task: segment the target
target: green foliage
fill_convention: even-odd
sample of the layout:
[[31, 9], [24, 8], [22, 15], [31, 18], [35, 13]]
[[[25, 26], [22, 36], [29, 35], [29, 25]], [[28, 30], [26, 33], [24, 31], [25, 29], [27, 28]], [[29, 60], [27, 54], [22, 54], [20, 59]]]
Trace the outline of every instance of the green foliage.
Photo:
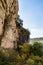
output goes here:
[[16, 50], [8, 49], [3, 49], [5, 50], [1, 50], [0, 53], [0, 65], [17, 65], [17, 63], [21, 61], [21, 57], [20, 57], [18, 52]]
[[43, 54], [43, 44], [42, 43], [34, 42], [34, 43], [30, 50], [31, 50], [30, 53], [34, 53], [32, 54], [37, 55], [42, 56]]
[[29, 58], [26, 62], [27, 65], [33, 65], [34, 64], [34, 60], [33, 60]]
[[40, 63], [39, 61], [38, 65], [42, 65], [41, 61]]
[[30, 37], [29, 39], [30, 36], [30, 34], [29, 30], [24, 28], [23, 25], [23, 21], [20, 17], [19, 14], [16, 22], [16, 24], [18, 31], [19, 36], [18, 43], [21, 44], [22, 44], [29, 41]]
[[18, 14], [17, 23], [16, 21], [17, 27], [23, 26], [23, 21]]
[[[0, 65], [43, 65], [43, 55], [41, 53], [43, 52], [42, 47], [43, 49], [43, 44], [41, 44], [36, 42], [32, 45], [28, 43], [24, 43], [24, 44], [19, 46], [19, 50], [7, 49], [1, 49], [0, 47]], [[39, 54], [39, 52], [40, 52], [40, 53]]]

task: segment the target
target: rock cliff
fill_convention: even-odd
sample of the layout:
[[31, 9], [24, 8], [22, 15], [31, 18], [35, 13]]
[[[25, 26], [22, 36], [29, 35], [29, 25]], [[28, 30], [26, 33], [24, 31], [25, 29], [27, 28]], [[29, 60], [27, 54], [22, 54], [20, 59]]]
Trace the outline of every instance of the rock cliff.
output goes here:
[[0, 0], [0, 37], [1, 43], [1, 47], [6, 48], [17, 48], [17, 45], [18, 33], [16, 26], [16, 22], [18, 14], [18, 0]]

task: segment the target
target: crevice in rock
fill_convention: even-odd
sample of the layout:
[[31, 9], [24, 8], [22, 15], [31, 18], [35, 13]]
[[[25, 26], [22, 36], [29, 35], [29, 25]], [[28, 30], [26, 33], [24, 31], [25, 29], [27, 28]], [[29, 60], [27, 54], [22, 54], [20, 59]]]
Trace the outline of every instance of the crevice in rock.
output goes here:
[[[1, 41], [4, 36], [4, 33], [8, 23], [7, 20], [7, 18], [5, 18], [4, 22], [3, 31], [2, 35], [0, 37], [0, 44], [1, 46]], [[3, 22], [2, 23], [3, 25]]]

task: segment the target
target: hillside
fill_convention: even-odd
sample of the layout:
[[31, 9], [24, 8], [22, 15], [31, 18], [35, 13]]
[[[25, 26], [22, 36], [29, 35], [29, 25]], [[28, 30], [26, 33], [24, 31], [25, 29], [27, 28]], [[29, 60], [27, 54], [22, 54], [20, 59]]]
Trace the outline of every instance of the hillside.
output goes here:
[[43, 43], [43, 37], [39, 37], [41, 38], [32, 38], [30, 39], [30, 43], [39, 42]]

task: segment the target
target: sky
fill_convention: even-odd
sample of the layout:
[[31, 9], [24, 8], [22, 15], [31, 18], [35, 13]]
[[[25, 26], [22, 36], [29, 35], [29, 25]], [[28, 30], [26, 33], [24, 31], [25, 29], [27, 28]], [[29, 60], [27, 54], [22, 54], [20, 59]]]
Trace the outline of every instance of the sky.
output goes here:
[[19, 10], [18, 15], [19, 13], [20, 17], [23, 21], [23, 27], [24, 27], [29, 30], [31, 34], [30, 33], [30, 38], [43, 37], [43, 0], [18, 0], [19, 2]]

